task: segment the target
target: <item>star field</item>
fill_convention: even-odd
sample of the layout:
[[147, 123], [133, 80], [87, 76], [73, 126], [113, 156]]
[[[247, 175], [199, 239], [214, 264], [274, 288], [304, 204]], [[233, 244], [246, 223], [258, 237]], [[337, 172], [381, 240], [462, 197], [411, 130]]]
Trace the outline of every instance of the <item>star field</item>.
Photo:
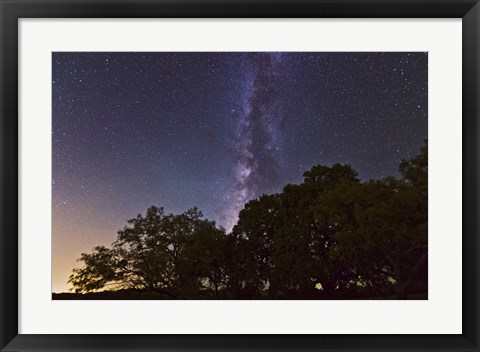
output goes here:
[[52, 288], [54, 292], [67, 291], [66, 281], [80, 254], [99, 244], [109, 245], [125, 222], [151, 205], [164, 206], [167, 212], [180, 213], [196, 205], [210, 219], [230, 230], [245, 202], [262, 194], [280, 191], [285, 184], [301, 182], [303, 173], [316, 164], [350, 163], [363, 180], [396, 175], [399, 161], [416, 155], [427, 135], [428, 89], [428, 54], [421, 52], [397, 53], [242, 53], [103, 53], [57, 52], [52, 54], [52, 136], [53, 180]]

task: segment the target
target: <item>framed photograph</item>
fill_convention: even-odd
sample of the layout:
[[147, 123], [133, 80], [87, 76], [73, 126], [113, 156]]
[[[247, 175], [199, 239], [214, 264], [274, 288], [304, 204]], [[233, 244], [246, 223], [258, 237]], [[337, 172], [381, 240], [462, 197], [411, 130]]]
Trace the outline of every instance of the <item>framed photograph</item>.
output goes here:
[[2, 31], [1, 48], [1, 286], [0, 345], [2, 351], [47, 350], [365, 350], [432, 350], [479, 351], [478, 125], [479, 111], [479, 5], [477, 1], [319, 1], [147, 1], [0, 1]]

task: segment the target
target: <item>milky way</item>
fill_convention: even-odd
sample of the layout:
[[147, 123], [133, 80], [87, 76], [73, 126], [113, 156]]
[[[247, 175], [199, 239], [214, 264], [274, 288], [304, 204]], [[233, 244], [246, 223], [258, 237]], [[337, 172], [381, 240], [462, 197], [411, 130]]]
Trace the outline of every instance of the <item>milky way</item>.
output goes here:
[[231, 194], [227, 198], [227, 202], [222, 219], [223, 225], [229, 232], [238, 220], [238, 214], [248, 200], [256, 197], [260, 190], [264, 190], [269, 187], [275, 186], [278, 181], [280, 145], [280, 133], [279, 126], [281, 122], [281, 113], [280, 104], [276, 82], [279, 75], [279, 63], [281, 59], [281, 53], [248, 53], [251, 71], [245, 85], [245, 93], [238, 116], [238, 122], [235, 141], [235, 149], [237, 153], [237, 158], [234, 168], [234, 176]]

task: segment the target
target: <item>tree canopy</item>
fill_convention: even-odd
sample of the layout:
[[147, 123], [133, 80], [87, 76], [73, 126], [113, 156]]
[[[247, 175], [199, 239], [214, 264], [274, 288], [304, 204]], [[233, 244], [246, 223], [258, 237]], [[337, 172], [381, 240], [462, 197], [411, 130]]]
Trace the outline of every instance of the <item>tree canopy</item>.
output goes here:
[[286, 185], [281, 193], [261, 196], [248, 202], [240, 213], [238, 222], [229, 234], [208, 219], [195, 207], [179, 215], [166, 214], [163, 208], [151, 206], [146, 213], [129, 220], [110, 247], [98, 246], [90, 253], [83, 253], [79, 259], [84, 265], [74, 269], [69, 281], [77, 294], [105, 290], [127, 290], [156, 293], [159, 299], [330, 299], [385, 298], [394, 295], [399, 299], [405, 299], [410, 292], [427, 292], [428, 258], [428, 153], [426, 142], [419, 155], [399, 164], [400, 178], [390, 177], [384, 179], [361, 182], [356, 171], [350, 165], [315, 166], [305, 173], [303, 183], [296, 185]]

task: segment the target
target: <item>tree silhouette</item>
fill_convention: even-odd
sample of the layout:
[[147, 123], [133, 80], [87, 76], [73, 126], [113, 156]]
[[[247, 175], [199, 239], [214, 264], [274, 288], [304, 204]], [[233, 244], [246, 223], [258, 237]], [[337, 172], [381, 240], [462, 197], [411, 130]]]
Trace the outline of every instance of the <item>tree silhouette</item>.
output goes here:
[[79, 259], [85, 265], [74, 269], [69, 279], [75, 292], [82, 293], [103, 290], [130, 290], [155, 293], [162, 299], [336, 299], [389, 297], [394, 293], [398, 299], [405, 299], [410, 292], [427, 292], [428, 274], [428, 152], [426, 142], [419, 155], [401, 162], [399, 168], [401, 178], [389, 177], [382, 180], [359, 181], [357, 172], [348, 165], [315, 166], [305, 173], [303, 182], [297, 185], [288, 185], [278, 194], [264, 195], [248, 202], [240, 213], [238, 222], [229, 234], [204, 217], [196, 207], [178, 215], [165, 214], [164, 209], [152, 206], [146, 213], [128, 221], [110, 248], [98, 246], [89, 254], [83, 253]]
[[117, 240], [112, 244], [112, 248], [96, 247], [91, 254], [82, 254], [80, 260], [86, 263], [84, 267], [74, 269], [69, 281], [73, 286], [76, 292], [86, 292], [106, 288], [117, 290], [122, 289], [148, 290], [153, 291], [171, 298], [183, 298], [199, 289], [207, 279], [214, 285], [218, 285], [217, 277], [213, 264], [209, 258], [203, 259], [200, 255], [192, 256], [196, 249], [198, 239], [207, 238], [213, 234], [223, 234], [222, 230], [217, 229], [214, 223], [204, 219], [202, 213], [195, 208], [179, 215], [165, 214], [164, 209], [153, 206], [147, 210], [146, 216], [139, 215], [135, 218], [128, 221], [126, 226], [118, 232]]

